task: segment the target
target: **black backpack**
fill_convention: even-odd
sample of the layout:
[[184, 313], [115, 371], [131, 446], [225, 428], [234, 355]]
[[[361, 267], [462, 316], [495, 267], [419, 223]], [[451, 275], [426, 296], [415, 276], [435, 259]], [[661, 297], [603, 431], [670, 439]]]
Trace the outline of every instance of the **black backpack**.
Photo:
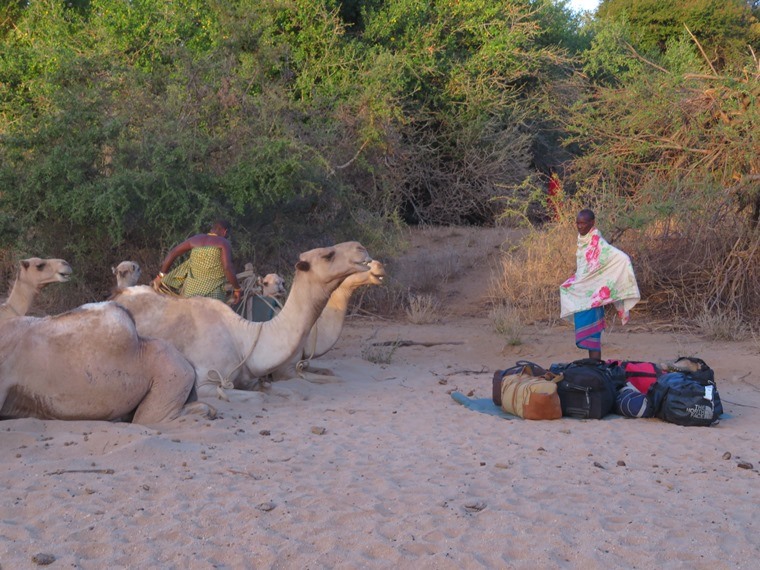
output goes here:
[[691, 357], [679, 358], [679, 361], [687, 360], [696, 366], [697, 370], [685, 370], [670, 372], [660, 377], [649, 389], [648, 396], [652, 402], [655, 417], [674, 424], [685, 426], [709, 426], [717, 423], [723, 411], [722, 403], [715, 383], [713, 370], [701, 359]]
[[563, 378], [557, 385], [563, 415], [573, 417], [587, 419], [600, 419], [613, 411], [617, 391], [626, 384], [625, 371], [619, 365], [611, 364], [595, 359], [581, 359], [568, 364], [553, 364], [550, 369], [554, 373], [562, 374]]

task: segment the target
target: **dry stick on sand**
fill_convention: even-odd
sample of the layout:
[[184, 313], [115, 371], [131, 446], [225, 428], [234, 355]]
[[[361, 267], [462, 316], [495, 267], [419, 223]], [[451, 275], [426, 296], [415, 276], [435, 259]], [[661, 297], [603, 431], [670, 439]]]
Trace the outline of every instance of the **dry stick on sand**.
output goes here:
[[396, 341], [388, 341], [372, 343], [372, 346], [394, 346], [398, 347], [413, 346], [419, 346], [430, 347], [440, 345], [461, 345], [465, 343], [461, 341], [441, 342], [420, 342], [408, 340], [398, 340]]
[[70, 470], [57, 470], [45, 474], [47, 475], [58, 475], [70, 473], [85, 473], [108, 474], [114, 474], [116, 470], [108, 468], [110, 469], [92, 469]]

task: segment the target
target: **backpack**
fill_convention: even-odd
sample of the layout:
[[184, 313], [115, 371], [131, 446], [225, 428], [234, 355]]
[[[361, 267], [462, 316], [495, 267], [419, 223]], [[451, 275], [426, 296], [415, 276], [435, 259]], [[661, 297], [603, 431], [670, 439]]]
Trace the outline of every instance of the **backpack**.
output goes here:
[[655, 416], [665, 421], [684, 426], [708, 426], [716, 424], [723, 411], [722, 405], [714, 379], [714, 372], [703, 360], [691, 357], [681, 357], [670, 367], [677, 370], [662, 375], [649, 390], [648, 395], [652, 402]]
[[514, 367], [504, 370], [497, 370], [493, 377], [493, 402], [509, 413], [527, 419], [537, 420], [544, 419], [561, 419], [562, 413], [556, 384], [552, 379], [553, 375], [534, 363], [519, 360]]
[[643, 394], [647, 393], [650, 387], [664, 372], [660, 366], [652, 362], [636, 361], [627, 361], [607, 360], [608, 364], [621, 366], [625, 370], [626, 381], [632, 385], [637, 390]]
[[563, 415], [573, 417], [587, 419], [600, 419], [610, 413], [613, 409], [615, 404], [617, 391], [625, 385], [625, 372], [620, 366], [595, 359], [581, 359], [568, 364], [553, 364], [550, 368], [551, 372], [563, 374], [563, 379], [557, 383], [557, 387]]

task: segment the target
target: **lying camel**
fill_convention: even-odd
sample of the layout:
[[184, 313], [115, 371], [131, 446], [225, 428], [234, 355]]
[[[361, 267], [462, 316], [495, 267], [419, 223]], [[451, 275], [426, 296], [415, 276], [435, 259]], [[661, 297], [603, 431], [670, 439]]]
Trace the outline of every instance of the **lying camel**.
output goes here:
[[287, 292], [284, 278], [275, 273], [271, 273], [262, 278], [259, 279], [259, 283], [261, 287], [261, 295], [265, 297], [269, 297], [277, 299], [284, 297]]
[[51, 283], [69, 281], [72, 269], [67, 261], [60, 259], [42, 259], [34, 257], [20, 261], [17, 276], [7, 300], [0, 307], [0, 320], [8, 319], [13, 317], [26, 315], [35, 297], [44, 286]]
[[138, 263], [131, 261], [123, 261], [115, 267], [112, 267], [112, 273], [116, 276], [117, 284], [117, 288], [122, 288], [136, 286], [141, 276], [141, 269]]
[[[355, 274], [347, 277], [331, 295], [325, 307], [304, 341], [303, 347], [287, 362], [272, 373], [272, 379], [279, 380], [296, 377], [300, 371], [308, 367], [308, 362], [313, 358], [321, 356], [333, 348], [341, 334], [347, 312], [350, 299], [354, 291], [360, 287], [367, 285], [381, 285], [386, 275], [385, 266], [380, 262], [374, 259], [369, 265], [369, 271]], [[330, 371], [322, 369], [311, 369], [318, 374], [330, 374]]]
[[[135, 317], [140, 334], [169, 340], [192, 362], [198, 373], [197, 383], [198, 395], [202, 397], [216, 393], [223, 397], [227, 396], [221, 389], [243, 386], [245, 382], [265, 376], [303, 350], [303, 342], [333, 292], [346, 277], [355, 273], [368, 271], [371, 259], [365, 248], [357, 242], [346, 242], [331, 247], [319, 248], [301, 254], [295, 266], [296, 270], [290, 294], [281, 312], [271, 320], [264, 322], [251, 322], [239, 316], [224, 303], [206, 297], [176, 298], [158, 294], [146, 285], [119, 290], [112, 299], [128, 308]], [[250, 394], [234, 392], [236, 399], [245, 400]]]
[[258, 278], [258, 286], [262, 292], [251, 297], [248, 301], [246, 318], [253, 321], [262, 322], [270, 320], [279, 313], [282, 308], [282, 299], [286, 294], [285, 280], [279, 274], [271, 273], [262, 278]]
[[22, 317], [0, 321], [0, 419], [31, 417], [44, 419], [79, 420], [117, 420], [131, 417], [134, 423], [150, 425], [165, 422], [187, 413], [198, 413], [213, 418], [216, 410], [202, 402], [187, 403], [190, 395], [194, 399], [195, 370], [188, 360], [175, 348], [164, 340], [143, 338], [139, 336], [133, 319], [127, 310], [112, 301], [85, 305], [61, 315], [41, 318]]
[[263, 322], [271, 319], [282, 309], [282, 299], [286, 293], [285, 281], [279, 274], [271, 273], [262, 278], [256, 274], [251, 263], [246, 263], [244, 272], [236, 274], [242, 289], [241, 300], [236, 309], [237, 313], [250, 321]]

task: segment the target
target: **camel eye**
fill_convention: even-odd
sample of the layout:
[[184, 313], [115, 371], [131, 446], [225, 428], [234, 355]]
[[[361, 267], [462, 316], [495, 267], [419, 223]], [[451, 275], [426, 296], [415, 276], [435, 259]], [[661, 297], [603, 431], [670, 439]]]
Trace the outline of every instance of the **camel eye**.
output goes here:
[[335, 251], [330, 251], [328, 254], [324, 255], [324, 259], [328, 261], [332, 261], [335, 256]]
[[36, 265], [36, 269], [39, 271], [42, 271], [45, 267], [46, 263], [43, 262]]

